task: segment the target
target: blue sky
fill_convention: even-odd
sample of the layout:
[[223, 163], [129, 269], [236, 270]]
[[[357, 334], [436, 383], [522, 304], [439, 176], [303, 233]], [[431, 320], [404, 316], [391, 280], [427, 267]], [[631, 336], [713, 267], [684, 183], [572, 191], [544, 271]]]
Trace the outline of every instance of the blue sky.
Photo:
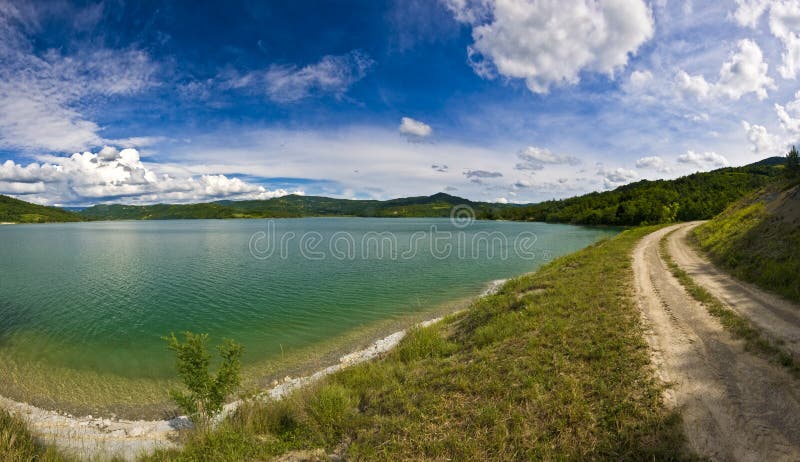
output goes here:
[[290, 193], [381, 199], [445, 191], [476, 200], [530, 202], [606, 189], [643, 178], [668, 178], [727, 165], [743, 165], [783, 151], [800, 136], [800, 0], [676, 1], [610, 0], [450, 0], [242, 2], [89, 2], [0, 0], [0, 193], [43, 204], [82, 205], [103, 202], [142, 203], [264, 198]]

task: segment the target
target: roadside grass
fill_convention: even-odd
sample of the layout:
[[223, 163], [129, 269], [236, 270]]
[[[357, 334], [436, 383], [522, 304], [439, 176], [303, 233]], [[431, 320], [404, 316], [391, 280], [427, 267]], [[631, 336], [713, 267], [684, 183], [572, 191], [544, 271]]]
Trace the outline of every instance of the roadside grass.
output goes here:
[[4, 410], [0, 410], [0, 460], [7, 462], [67, 462], [75, 460], [58, 453], [53, 447], [45, 447], [37, 442], [28, 430], [25, 422], [18, 417], [11, 414]]
[[800, 302], [800, 229], [800, 194], [797, 186], [791, 187], [780, 182], [747, 197], [708, 222], [697, 227], [691, 234], [693, 243], [708, 254], [710, 259], [738, 278], [755, 284], [796, 302]]
[[532, 273], [507, 282], [497, 294], [480, 298], [466, 311], [429, 327], [412, 329], [398, 347], [380, 359], [346, 369], [279, 401], [249, 402], [211, 431], [187, 434], [183, 450], [159, 451], [144, 461], [264, 460], [289, 452], [323, 458], [329, 453], [356, 460], [694, 460], [686, 451], [679, 413], [665, 408], [662, 398], [665, 387], [654, 375], [632, 286], [631, 250], [641, 237], [657, 228], [636, 228], [557, 260]]
[[681, 268], [673, 260], [667, 249], [667, 240], [672, 231], [663, 237], [659, 244], [660, 255], [672, 273], [692, 297], [703, 305], [711, 315], [718, 318], [723, 327], [727, 330], [736, 338], [744, 340], [746, 350], [758, 354], [767, 359], [786, 368], [794, 377], [800, 377], [800, 366], [789, 353], [780, 348], [779, 344], [765, 337], [760, 330], [747, 319], [726, 306], [717, 298], [697, 283]]

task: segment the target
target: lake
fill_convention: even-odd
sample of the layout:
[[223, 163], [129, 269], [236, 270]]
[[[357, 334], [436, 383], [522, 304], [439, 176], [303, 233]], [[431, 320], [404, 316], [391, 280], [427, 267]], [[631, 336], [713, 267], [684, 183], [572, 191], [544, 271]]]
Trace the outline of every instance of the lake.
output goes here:
[[213, 343], [229, 337], [244, 345], [248, 377], [281, 374], [295, 363], [335, 351], [338, 339], [358, 337], [362, 345], [382, 330], [457, 307], [484, 290], [491, 281], [527, 273], [553, 258], [577, 250], [618, 230], [553, 224], [437, 219], [306, 218], [270, 220], [191, 220], [106, 222], [0, 226], [0, 394], [49, 407], [127, 411], [135, 405], [161, 403], [174, 377], [173, 361], [161, 337], [172, 332], [191, 331], [209, 333]]

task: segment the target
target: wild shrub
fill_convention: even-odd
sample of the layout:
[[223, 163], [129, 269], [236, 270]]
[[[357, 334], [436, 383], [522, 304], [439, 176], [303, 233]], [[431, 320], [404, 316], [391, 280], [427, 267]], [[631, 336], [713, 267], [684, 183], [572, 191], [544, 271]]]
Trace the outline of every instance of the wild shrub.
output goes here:
[[207, 348], [208, 335], [184, 332], [185, 342], [179, 341], [174, 333], [164, 338], [168, 344], [168, 348], [176, 354], [176, 365], [177, 371], [187, 391], [172, 389], [170, 395], [177, 405], [196, 423], [203, 425], [208, 423], [213, 417], [221, 411], [226, 397], [232, 393], [240, 384], [240, 377], [242, 346], [230, 340], [226, 340], [217, 348], [222, 361], [216, 374], [212, 376], [209, 370], [211, 358]]

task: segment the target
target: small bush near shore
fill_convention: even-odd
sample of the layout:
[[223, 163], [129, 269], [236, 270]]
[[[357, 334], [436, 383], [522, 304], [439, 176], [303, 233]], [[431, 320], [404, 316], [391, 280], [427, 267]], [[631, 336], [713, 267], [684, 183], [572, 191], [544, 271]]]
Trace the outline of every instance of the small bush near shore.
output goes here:
[[178, 406], [198, 424], [204, 426], [217, 414], [221, 411], [226, 399], [240, 385], [240, 378], [242, 346], [230, 340], [224, 341], [218, 348], [221, 361], [217, 374], [213, 377], [209, 372], [211, 357], [207, 350], [208, 335], [184, 332], [185, 342], [180, 342], [174, 334], [164, 338], [168, 343], [168, 348], [176, 353], [176, 365], [178, 373], [188, 391], [173, 390], [169, 393]]

